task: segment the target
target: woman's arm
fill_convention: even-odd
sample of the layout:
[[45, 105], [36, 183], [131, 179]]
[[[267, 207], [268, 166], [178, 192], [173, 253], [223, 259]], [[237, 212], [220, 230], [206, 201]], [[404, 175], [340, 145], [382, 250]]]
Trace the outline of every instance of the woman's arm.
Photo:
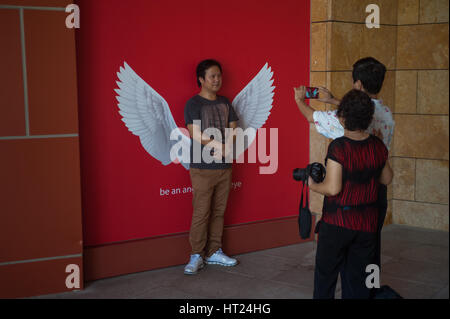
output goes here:
[[393, 171], [391, 167], [390, 166], [389, 161], [386, 161], [386, 163], [382, 171], [379, 181], [382, 184], [387, 185], [391, 183], [393, 178]]
[[327, 164], [326, 171], [327, 169], [326, 177], [322, 183], [315, 183], [310, 177], [308, 182], [310, 189], [316, 192], [326, 196], [334, 196], [340, 193], [342, 189], [342, 165], [335, 161], [328, 159]]

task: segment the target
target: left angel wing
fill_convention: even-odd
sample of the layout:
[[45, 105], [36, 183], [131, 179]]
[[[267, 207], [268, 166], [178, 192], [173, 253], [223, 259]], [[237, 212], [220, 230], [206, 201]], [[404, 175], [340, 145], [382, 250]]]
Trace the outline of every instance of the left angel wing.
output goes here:
[[263, 126], [269, 117], [272, 106], [274, 94], [273, 78], [273, 73], [267, 62], [260, 71], [236, 97], [233, 101], [232, 104], [239, 118], [238, 127], [242, 128], [244, 131], [251, 127], [248, 131], [248, 142], [245, 143], [244, 149], [239, 150], [235, 157], [238, 158], [252, 143], [256, 136], [256, 131]]
[[[139, 137], [142, 145], [149, 154], [164, 165], [168, 165], [176, 160], [182, 164], [188, 171], [189, 167], [189, 160], [190, 138], [184, 135], [181, 130], [177, 127], [167, 102], [149, 85], [125, 62], [124, 67], [120, 67], [120, 71], [117, 75], [120, 81], [116, 82], [119, 88], [115, 90], [117, 96], [119, 111], [123, 121], [128, 128], [130, 132]], [[177, 146], [181, 146], [182, 153], [180, 156]]]

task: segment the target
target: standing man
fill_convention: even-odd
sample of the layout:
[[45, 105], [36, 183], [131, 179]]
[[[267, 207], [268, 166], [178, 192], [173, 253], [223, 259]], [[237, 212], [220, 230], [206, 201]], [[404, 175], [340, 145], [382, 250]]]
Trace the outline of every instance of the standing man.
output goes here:
[[186, 104], [184, 112], [185, 122], [192, 140], [191, 147], [190, 175], [193, 191], [193, 212], [189, 238], [192, 250], [189, 263], [184, 267], [184, 273], [189, 275], [196, 274], [205, 264], [216, 264], [224, 266], [233, 266], [237, 265], [237, 260], [224, 254], [222, 250], [222, 237], [224, 225], [224, 215], [231, 186], [232, 174], [232, 165], [229, 159], [231, 149], [224, 146], [233, 138], [233, 134], [226, 134], [226, 129], [233, 129], [237, 127], [238, 118], [229, 100], [225, 97], [217, 95], [222, 85], [222, 67], [216, 60], [203, 60], [197, 67], [197, 83], [200, 88], [200, 93], [191, 98]]
[[[386, 72], [386, 67], [380, 62], [372, 57], [367, 57], [357, 61], [353, 66], [352, 76], [353, 80], [353, 89], [359, 90], [365, 92], [373, 101], [375, 108], [372, 122], [365, 132], [378, 136], [389, 150], [393, 135], [395, 123], [393, 119], [392, 114], [388, 106], [384, 105], [382, 101], [378, 99], [378, 95], [382, 88]], [[344, 136], [344, 128], [341, 124], [336, 114], [336, 111], [316, 111], [304, 102], [304, 95], [305, 87], [302, 86], [298, 88], [294, 88], [295, 92], [295, 99], [300, 111], [310, 123], [314, 123], [318, 132], [328, 138], [335, 139]], [[377, 236], [377, 243], [374, 262], [381, 270], [381, 230], [383, 226], [387, 209], [387, 186], [381, 184], [378, 194], [378, 204], [379, 210]], [[319, 88], [322, 97], [317, 100], [330, 104], [339, 105], [341, 101], [337, 100], [326, 88]], [[343, 287], [343, 295], [345, 292], [345, 281]]]

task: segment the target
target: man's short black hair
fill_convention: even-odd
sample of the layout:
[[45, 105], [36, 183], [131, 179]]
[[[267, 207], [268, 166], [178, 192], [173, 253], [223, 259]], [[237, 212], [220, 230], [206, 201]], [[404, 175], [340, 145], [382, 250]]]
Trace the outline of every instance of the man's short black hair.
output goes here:
[[353, 82], [360, 80], [364, 88], [368, 93], [373, 94], [378, 94], [381, 90], [384, 81], [386, 70], [385, 65], [380, 62], [372, 57], [367, 57], [357, 61], [353, 66], [353, 72], [352, 74], [353, 78]]
[[345, 123], [345, 128], [350, 131], [365, 130], [368, 128], [372, 120], [374, 112], [374, 104], [370, 97], [364, 92], [359, 90], [353, 89], [346, 94], [343, 98], [338, 108], [337, 112], [337, 116], [343, 118]]
[[204, 80], [206, 73], [206, 71], [213, 66], [217, 66], [220, 70], [221, 74], [222, 72], [222, 68], [219, 62], [215, 60], [211, 59], [206, 59], [208, 60], [204, 60], [199, 63], [196, 70], [197, 77], [197, 81], [198, 87], [201, 87], [201, 82], [199, 81], [199, 77], [203, 78]]

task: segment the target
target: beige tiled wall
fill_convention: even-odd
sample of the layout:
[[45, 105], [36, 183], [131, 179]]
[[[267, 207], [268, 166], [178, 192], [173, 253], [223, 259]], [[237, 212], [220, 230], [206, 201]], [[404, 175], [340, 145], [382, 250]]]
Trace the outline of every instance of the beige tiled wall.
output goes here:
[[[311, 0], [311, 86], [326, 85], [336, 97], [341, 97], [352, 87], [351, 71], [353, 63], [361, 57], [372, 56], [384, 63], [388, 69], [380, 97], [393, 111], [396, 124], [394, 138], [391, 148], [390, 159], [395, 175], [393, 183], [389, 186], [389, 207], [386, 223], [395, 223], [444, 230], [448, 230], [449, 173], [448, 169], [449, 151], [449, 136], [448, 115], [449, 111], [448, 36], [448, 0]], [[330, 141], [318, 134], [311, 125], [310, 144], [310, 161], [323, 161]], [[368, 14], [365, 9], [368, 4], [377, 4], [380, 9], [380, 28], [368, 29], [365, 25], [365, 20]], [[322, 196], [311, 193], [311, 207], [313, 211], [320, 214], [322, 207]], [[310, 102], [314, 108], [323, 110], [332, 108], [317, 102]]]
[[448, 231], [449, 223], [449, 172], [448, 168], [449, 152], [449, 131], [448, 112], [449, 108], [448, 37], [448, 18], [449, 0], [400, 0], [399, 5], [396, 64], [398, 69], [396, 79], [396, 126], [393, 153], [397, 168], [395, 172], [393, 202], [393, 222]]

